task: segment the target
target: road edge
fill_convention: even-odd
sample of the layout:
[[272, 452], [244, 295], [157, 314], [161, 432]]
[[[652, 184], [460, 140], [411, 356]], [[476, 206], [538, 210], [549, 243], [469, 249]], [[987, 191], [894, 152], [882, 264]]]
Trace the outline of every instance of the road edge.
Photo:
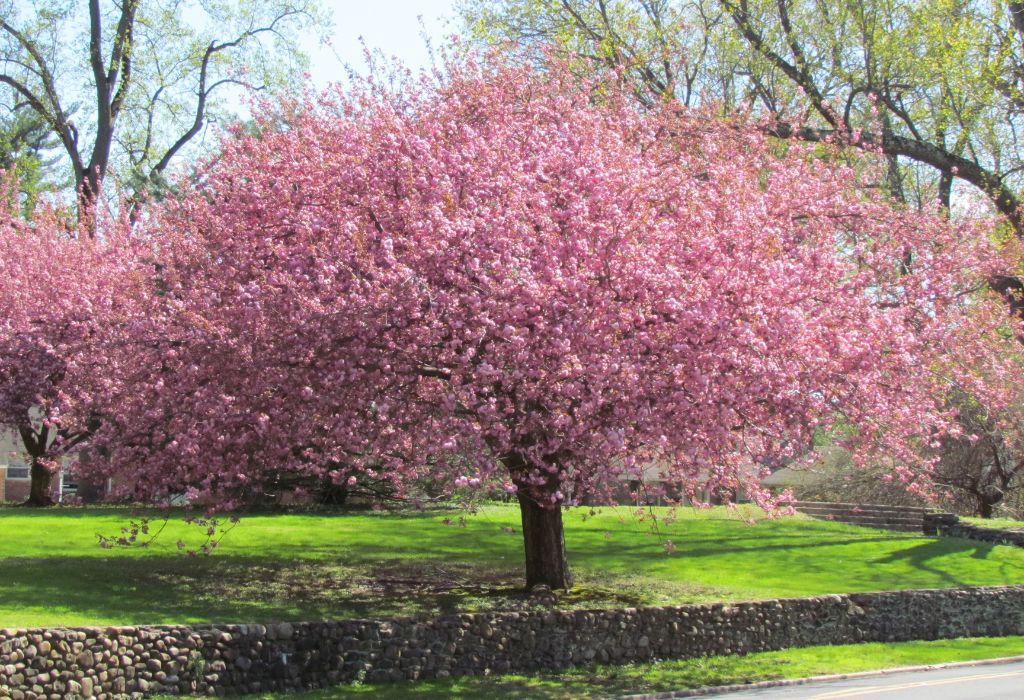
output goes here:
[[741, 691], [754, 690], [788, 686], [796, 686], [816, 682], [823, 682], [883, 676], [899, 673], [920, 672], [943, 669], [972, 667], [1024, 662], [1024, 655], [928, 665], [898, 667], [867, 671], [825, 675], [801, 678], [760, 681], [752, 683], [735, 684], [719, 686], [707, 686], [682, 690], [615, 696], [609, 700], [671, 700], [679, 698], [702, 697]]

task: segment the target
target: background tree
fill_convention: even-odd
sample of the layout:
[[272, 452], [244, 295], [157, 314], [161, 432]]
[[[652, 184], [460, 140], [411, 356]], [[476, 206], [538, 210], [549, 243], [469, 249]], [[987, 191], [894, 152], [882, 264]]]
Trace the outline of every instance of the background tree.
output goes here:
[[998, 427], [995, 420], [984, 411], [983, 407], [971, 402], [962, 402], [957, 416], [964, 428], [964, 436], [943, 439], [940, 451], [941, 458], [936, 467], [934, 481], [946, 495], [945, 500], [954, 511], [984, 518], [992, 518], [995, 510], [1001, 503], [1014, 501], [1014, 494], [1024, 490], [1024, 462], [1021, 458], [1021, 446], [1011, 438], [1016, 432]]
[[695, 106], [705, 98], [720, 47], [720, 38], [716, 33], [726, 22], [712, 1], [668, 2], [664, 0], [629, 2], [602, 2], [567, 0], [467, 0], [459, 3], [461, 14], [472, 35], [489, 43], [520, 47], [535, 58], [543, 59], [542, 50], [551, 45], [562, 47], [566, 58], [577, 59], [576, 68], [586, 73], [596, 69], [621, 68], [626, 70], [637, 98], [647, 105], [671, 95], [687, 106]]
[[18, 197], [23, 210], [26, 214], [31, 212], [41, 193], [52, 187], [52, 178], [55, 161], [51, 150], [57, 145], [53, 135], [38, 115], [30, 110], [16, 106], [0, 118], [0, 170], [10, 173], [17, 171]]
[[[808, 442], [811, 430], [842, 417], [864, 449], [878, 446], [898, 464], [891, 473], [915, 489], [925, 487], [928, 470], [917, 447], [952, 427], [937, 398], [948, 384], [928, 353], [982, 307], [1006, 325], [1004, 308], [965, 294], [998, 260], [979, 231], [892, 207], [880, 193], [865, 194], [852, 170], [824, 163], [796, 142], [781, 160], [775, 143], [743, 124], [681, 114], [675, 104], [641, 113], [610, 79], [583, 87], [566, 70], [539, 71], [465, 59], [451, 62], [438, 80], [385, 89], [372, 81], [320, 103], [281, 109], [296, 116], [288, 130], [258, 129], [229, 141], [180, 200], [168, 200], [149, 224], [160, 267], [157, 290], [129, 338], [104, 351], [112, 370], [100, 397], [104, 420], [95, 441], [110, 457], [87, 466], [94, 475], [117, 475], [130, 496], [152, 498], [178, 492], [228, 506], [285, 472], [348, 480], [384, 477], [400, 491], [411, 481], [434, 475], [461, 485], [495, 481], [517, 496], [522, 514], [527, 584], [570, 585], [559, 509], [572, 498], [607, 491], [653, 462], [689, 492], [743, 487], [766, 507], [771, 501], [744, 466], [789, 455]], [[918, 251], [912, 275], [898, 265], [908, 244]], [[988, 333], [955, 339], [976, 354]]]
[[86, 205], [95, 201], [101, 181], [111, 172], [133, 192], [157, 187], [172, 162], [210, 123], [224, 116], [231, 85], [253, 87], [294, 85], [305, 60], [295, 40], [299, 31], [309, 30], [316, 17], [313, 4], [304, 0], [264, 2], [188, 3], [145, 0], [27, 3], [16, 0], [1, 0], [0, 5], [0, 82], [14, 90], [18, 101], [33, 111], [59, 142], [77, 189]]
[[1024, 160], [1019, 141], [1024, 73], [1024, 8], [1020, 3], [991, 0], [845, 0], [839, 3], [797, 0], [466, 0], [460, 7], [469, 27], [486, 40], [507, 40], [526, 47], [552, 41], [570, 55], [603, 66], [610, 64], [626, 68], [643, 102], [673, 96], [688, 104], [698, 101], [719, 103], [727, 113], [746, 103], [774, 117], [773, 133], [818, 142], [828, 140], [884, 152], [891, 161], [885, 184], [893, 195], [919, 205], [939, 198], [948, 208], [955, 180], [976, 187], [1011, 224], [1019, 236], [1024, 233], [1019, 197]]

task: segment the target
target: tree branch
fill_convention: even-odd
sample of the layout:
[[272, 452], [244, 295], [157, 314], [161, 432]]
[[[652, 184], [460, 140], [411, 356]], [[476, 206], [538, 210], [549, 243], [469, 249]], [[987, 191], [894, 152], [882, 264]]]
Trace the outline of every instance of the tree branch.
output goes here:
[[133, 37], [136, 13], [138, 8], [139, 0], [125, 0], [115, 37], [115, 41], [107, 74], [107, 81], [110, 86], [116, 82], [120, 71], [120, 79], [117, 91], [112, 100], [110, 109], [112, 121], [116, 119], [130, 87], [132, 64], [132, 57], [134, 52]]
[[947, 171], [980, 189], [991, 200], [998, 211], [1008, 219], [1018, 237], [1024, 237], [1024, 218], [1017, 195], [1004, 183], [1002, 178], [968, 159], [950, 152], [936, 145], [898, 135], [887, 129], [879, 133], [864, 131], [855, 142], [849, 129], [821, 129], [810, 127], [797, 127], [779, 120], [766, 129], [767, 133], [782, 138], [797, 138], [804, 141], [848, 143], [860, 148], [879, 148], [884, 154], [902, 156], [931, 166], [942, 172]]
[[207, 99], [213, 89], [226, 82], [235, 82], [230, 80], [221, 80], [208, 87], [207, 84], [210, 62], [217, 53], [236, 47], [249, 39], [265, 33], [275, 33], [277, 24], [289, 16], [300, 14], [301, 10], [288, 10], [275, 17], [268, 25], [254, 28], [251, 27], [233, 39], [219, 44], [212, 42], [206, 48], [201, 62], [199, 84], [197, 90], [197, 101], [193, 123], [164, 154], [151, 171], [151, 177], [157, 175], [167, 168], [173, 158], [202, 128], [205, 122]]
[[[837, 116], [827, 104], [824, 96], [806, 71], [806, 63], [801, 67], [793, 65], [769, 46], [764, 38], [752, 25], [746, 0], [740, 0], [738, 4], [729, 0], [719, 0], [729, 13], [740, 32], [753, 47], [795, 83], [804, 90], [815, 109], [833, 128], [838, 126]], [[798, 64], [803, 52], [796, 53]], [[784, 23], [788, 24], [788, 14]], [[789, 31], [787, 37], [793, 34]], [[780, 7], [785, 3], [780, 2]]]
[[1013, 25], [1017, 32], [1019, 38], [1024, 42], [1024, 3], [1018, 2], [1007, 2], [1011, 20]]
[[37, 95], [19, 80], [13, 76], [4, 74], [0, 75], [0, 81], [9, 85], [25, 97], [31, 107], [56, 131], [77, 173], [82, 170], [82, 160], [77, 148], [78, 142], [78, 131], [68, 120], [67, 116], [60, 103], [53, 77], [42, 53], [32, 40], [4, 20], [0, 18], [0, 30], [14, 38], [26, 51], [36, 67], [30, 71], [39, 77], [44, 93], [43, 98]]

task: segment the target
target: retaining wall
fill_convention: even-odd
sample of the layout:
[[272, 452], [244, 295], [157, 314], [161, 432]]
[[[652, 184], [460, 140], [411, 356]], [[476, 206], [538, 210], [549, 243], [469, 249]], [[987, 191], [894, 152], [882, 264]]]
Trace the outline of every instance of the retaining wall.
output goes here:
[[924, 534], [964, 538], [997, 544], [1001, 544], [1024, 547], [1024, 529], [1005, 529], [977, 526], [960, 520], [957, 515], [946, 513], [927, 514], [924, 519]]
[[863, 504], [807, 501], [796, 501], [791, 504], [798, 511], [815, 518], [869, 527], [873, 527], [901, 531], [921, 532], [926, 509], [912, 506], [894, 506], [878, 504]]
[[1024, 586], [866, 593], [738, 603], [595, 611], [464, 614], [431, 619], [392, 619], [264, 625], [219, 625], [0, 630], [0, 697], [27, 700], [38, 698], [122, 698], [157, 692], [222, 694], [316, 687], [355, 680], [386, 681], [555, 668], [578, 664], [740, 653], [820, 644], [948, 638], [962, 636], [1024, 634]]

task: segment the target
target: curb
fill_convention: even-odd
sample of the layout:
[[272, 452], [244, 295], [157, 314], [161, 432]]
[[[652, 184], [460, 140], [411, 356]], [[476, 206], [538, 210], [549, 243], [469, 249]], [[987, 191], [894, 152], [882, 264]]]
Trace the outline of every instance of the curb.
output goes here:
[[608, 700], [668, 700], [680, 698], [701, 697], [744, 691], [790, 686], [797, 686], [812, 683], [876, 677], [900, 673], [919, 672], [944, 669], [951, 669], [1024, 662], [1024, 655], [1018, 656], [930, 665], [891, 668], [878, 670], [826, 675], [803, 678], [771, 680], [749, 683], [718, 686], [707, 686], [698, 688], [652, 693], [616, 696]]

